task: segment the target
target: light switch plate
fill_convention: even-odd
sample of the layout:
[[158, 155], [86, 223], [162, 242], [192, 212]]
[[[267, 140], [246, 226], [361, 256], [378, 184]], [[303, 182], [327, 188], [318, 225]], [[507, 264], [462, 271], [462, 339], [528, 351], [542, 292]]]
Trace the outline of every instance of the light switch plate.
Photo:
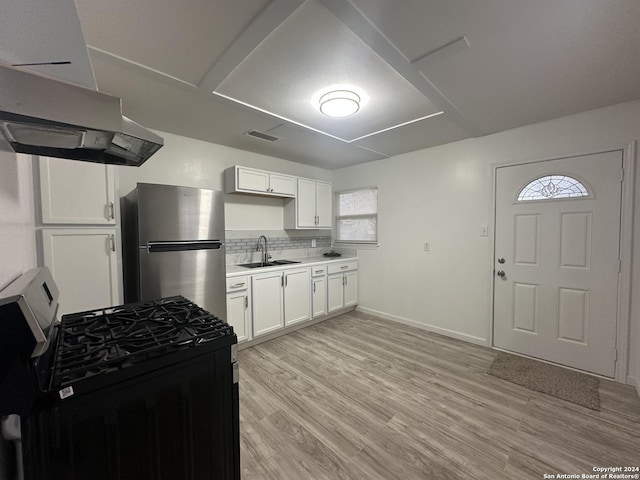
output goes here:
[[489, 236], [488, 235], [488, 227], [486, 226], [481, 226], [480, 229], [480, 236], [485, 237]]

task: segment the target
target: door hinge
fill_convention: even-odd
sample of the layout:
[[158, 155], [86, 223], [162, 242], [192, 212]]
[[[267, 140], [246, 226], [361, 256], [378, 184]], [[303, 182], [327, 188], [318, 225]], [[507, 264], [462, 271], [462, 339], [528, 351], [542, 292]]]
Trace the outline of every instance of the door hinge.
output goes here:
[[621, 265], [622, 263], [620, 259], [618, 261], [618, 273], [622, 272], [621, 271]]
[[621, 169], [620, 180], [621, 182], [624, 181], [624, 169]]
[[614, 349], [614, 362], [617, 362], [618, 358], [618, 350], [616, 349]]

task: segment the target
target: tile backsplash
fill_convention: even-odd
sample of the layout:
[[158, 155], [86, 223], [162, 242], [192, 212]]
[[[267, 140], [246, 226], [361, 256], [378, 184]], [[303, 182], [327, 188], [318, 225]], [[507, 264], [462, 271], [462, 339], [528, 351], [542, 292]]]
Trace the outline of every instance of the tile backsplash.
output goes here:
[[[260, 260], [261, 252], [256, 250], [258, 238], [261, 234], [266, 236], [268, 241], [268, 252], [274, 259], [295, 258], [318, 256], [330, 250], [331, 244], [331, 236], [329, 231], [299, 231], [271, 230], [267, 231], [227, 230], [225, 234], [226, 260], [227, 265], [256, 261]], [[312, 248], [312, 242], [315, 238], [316, 246]]]
[[[283, 237], [269, 238], [267, 235], [268, 243], [268, 249], [271, 251], [281, 251], [286, 250], [312, 248], [312, 238], [293, 238]], [[256, 251], [257, 243], [257, 238], [240, 238], [236, 239], [226, 239], [226, 250], [227, 254], [245, 253]], [[323, 237], [315, 237], [316, 243], [316, 247], [330, 247], [331, 243], [331, 236], [325, 236]]]

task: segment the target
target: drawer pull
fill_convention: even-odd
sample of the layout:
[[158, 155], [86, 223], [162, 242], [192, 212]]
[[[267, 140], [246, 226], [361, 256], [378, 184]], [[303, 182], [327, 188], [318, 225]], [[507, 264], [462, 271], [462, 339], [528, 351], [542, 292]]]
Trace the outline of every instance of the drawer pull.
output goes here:
[[246, 284], [243, 282], [241, 283], [234, 284], [229, 288], [239, 288], [244, 286]]
[[347, 265], [346, 266], [342, 266], [341, 269], [344, 270], [350, 267]]
[[324, 272], [324, 270], [318, 270], [314, 273], [319, 274], [325, 273]]

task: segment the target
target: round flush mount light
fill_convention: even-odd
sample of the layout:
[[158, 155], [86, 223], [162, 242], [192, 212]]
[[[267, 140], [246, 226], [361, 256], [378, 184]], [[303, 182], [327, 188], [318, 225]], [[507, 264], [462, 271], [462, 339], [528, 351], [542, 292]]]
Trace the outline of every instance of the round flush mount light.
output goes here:
[[360, 109], [360, 96], [353, 92], [348, 90], [336, 90], [324, 94], [319, 100], [319, 110], [325, 115], [336, 118], [349, 116], [354, 114]]

